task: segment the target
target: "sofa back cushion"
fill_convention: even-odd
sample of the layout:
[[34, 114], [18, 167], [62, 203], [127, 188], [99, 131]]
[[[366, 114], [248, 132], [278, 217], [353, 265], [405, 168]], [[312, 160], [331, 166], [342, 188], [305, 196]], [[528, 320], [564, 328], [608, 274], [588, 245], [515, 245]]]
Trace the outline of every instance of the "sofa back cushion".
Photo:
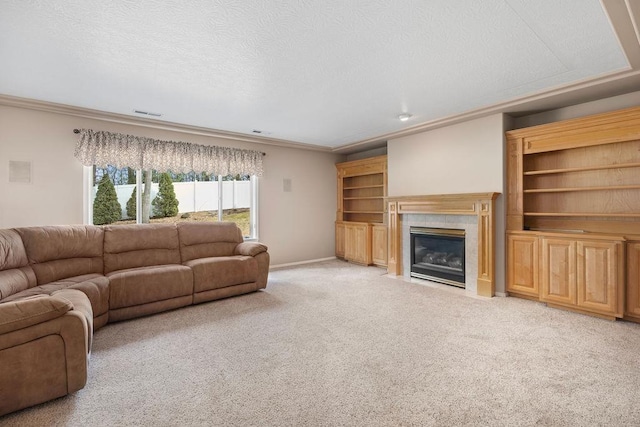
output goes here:
[[36, 279], [32, 269], [28, 265], [28, 260], [22, 240], [19, 234], [14, 230], [8, 229], [0, 230], [0, 300], [29, 288], [36, 286]]
[[185, 222], [177, 224], [180, 240], [180, 252], [183, 263], [194, 259], [201, 258], [224, 256], [230, 256], [234, 255], [234, 250], [239, 243], [244, 242], [240, 228], [234, 222]]
[[21, 235], [29, 262], [36, 276], [38, 286], [58, 280], [88, 274], [103, 274], [103, 241], [104, 233], [102, 228], [90, 225], [66, 225], [62, 226], [50, 226], [17, 228], [16, 231]]
[[158, 265], [175, 264], [180, 264], [180, 255], [178, 245], [178, 233], [175, 224], [134, 224], [129, 225], [105, 226], [104, 249], [104, 258], [105, 274], [118, 270]]

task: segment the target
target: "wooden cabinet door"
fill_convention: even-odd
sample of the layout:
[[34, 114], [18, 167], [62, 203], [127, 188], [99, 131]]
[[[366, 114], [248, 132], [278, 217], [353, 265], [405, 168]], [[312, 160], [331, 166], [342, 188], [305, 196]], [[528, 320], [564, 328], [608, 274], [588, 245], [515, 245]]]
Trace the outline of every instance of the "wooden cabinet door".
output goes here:
[[335, 227], [335, 249], [336, 257], [341, 258], [345, 258], [345, 227], [344, 223], [336, 222]]
[[387, 242], [388, 230], [386, 226], [382, 225], [374, 225], [372, 228], [372, 262], [377, 265], [382, 266], [387, 266]]
[[547, 302], [554, 303], [576, 305], [576, 242], [568, 239], [541, 238], [542, 270], [541, 292], [540, 299]]
[[354, 260], [357, 256], [357, 245], [358, 247], [357, 238], [357, 227], [351, 224], [346, 223], [345, 226], [345, 244], [345, 259], [350, 260]]
[[371, 264], [371, 228], [368, 224], [346, 223], [345, 226], [345, 257], [347, 260], [366, 265]]
[[621, 282], [618, 277], [620, 258], [617, 254], [622, 251], [622, 242], [577, 240], [576, 245], [577, 263], [577, 306], [582, 308], [607, 314], [622, 315]]
[[539, 269], [538, 236], [507, 235], [507, 291], [536, 297], [540, 297], [538, 275]]
[[627, 244], [627, 271], [626, 294], [626, 303], [625, 314], [634, 317], [640, 318], [640, 242], [631, 242]]

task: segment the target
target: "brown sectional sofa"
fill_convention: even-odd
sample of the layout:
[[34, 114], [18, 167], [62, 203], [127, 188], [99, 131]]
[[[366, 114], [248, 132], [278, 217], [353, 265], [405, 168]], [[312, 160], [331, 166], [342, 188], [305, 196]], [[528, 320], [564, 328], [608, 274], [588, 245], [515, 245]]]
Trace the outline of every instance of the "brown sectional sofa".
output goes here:
[[87, 367], [94, 331], [108, 323], [147, 315], [189, 305], [247, 293], [266, 287], [269, 267], [269, 256], [266, 246], [256, 242], [244, 242], [239, 228], [233, 223], [224, 222], [208, 223], [194, 223], [103, 226], [48, 226], [0, 230], [0, 415], [56, 398], [81, 389], [87, 382]]

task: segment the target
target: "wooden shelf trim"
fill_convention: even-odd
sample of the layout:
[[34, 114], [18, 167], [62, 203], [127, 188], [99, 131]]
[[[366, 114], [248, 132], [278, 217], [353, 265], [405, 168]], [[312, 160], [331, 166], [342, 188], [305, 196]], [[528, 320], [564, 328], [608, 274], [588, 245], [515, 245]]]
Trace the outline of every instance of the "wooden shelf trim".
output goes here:
[[640, 213], [596, 213], [574, 212], [569, 213], [551, 212], [525, 212], [523, 216], [550, 217], [605, 217], [628, 218], [640, 218]]
[[590, 191], [617, 190], [640, 189], [640, 184], [636, 185], [623, 185], [601, 186], [579, 187], [565, 187], [557, 188], [535, 189], [528, 189], [522, 191], [525, 193], [548, 193], [571, 192]]
[[351, 214], [357, 214], [361, 213], [368, 214], [383, 214], [384, 212], [380, 210], [381, 211], [367, 210], [345, 210], [344, 213]]
[[359, 189], [378, 188], [384, 188], [384, 185], [380, 184], [380, 185], [375, 184], [377, 185], [371, 185], [355, 186], [343, 187], [343, 190], [352, 190]]
[[344, 197], [343, 200], [367, 200], [369, 199], [374, 200], [378, 200], [386, 198], [383, 196], [362, 196], [360, 197]]
[[629, 239], [621, 234], [596, 233], [586, 232], [583, 230], [568, 230], [546, 229], [536, 229], [534, 230], [510, 231], [506, 232], [507, 236], [526, 236], [533, 238], [543, 237], [557, 239], [565, 238], [566, 239], [577, 239], [600, 240], [614, 240], [625, 241]]
[[522, 175], [529, 176], [553, 174], [567, 173], [589, 171], [601, 170], [618, 169], [627, 168], [640, 167], [640, 162], [633, 162], [631, 163], [614, 164], [606, 165], [598, 165], [581, 167], [565, 168], [542, 170], [528, 171], [524, 171]]

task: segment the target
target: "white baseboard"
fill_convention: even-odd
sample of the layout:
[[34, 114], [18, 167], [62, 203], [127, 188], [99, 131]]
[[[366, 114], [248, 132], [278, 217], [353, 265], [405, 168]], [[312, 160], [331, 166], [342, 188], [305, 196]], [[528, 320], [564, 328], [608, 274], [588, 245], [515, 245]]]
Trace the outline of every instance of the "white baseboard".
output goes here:
[[506, 297], [509, 295], [505, 292], [495, 292], [495, 296], [500, 297]]
[[334, 255], [333, 257], [322, 258], [318, 259], [308, 260], [290, 263], [281, 264], [275, 265], [270, 266], [270, 270], [283, 268], [293, 266], [308, 264], [319, 262], [332, 260], [337, 259]]

